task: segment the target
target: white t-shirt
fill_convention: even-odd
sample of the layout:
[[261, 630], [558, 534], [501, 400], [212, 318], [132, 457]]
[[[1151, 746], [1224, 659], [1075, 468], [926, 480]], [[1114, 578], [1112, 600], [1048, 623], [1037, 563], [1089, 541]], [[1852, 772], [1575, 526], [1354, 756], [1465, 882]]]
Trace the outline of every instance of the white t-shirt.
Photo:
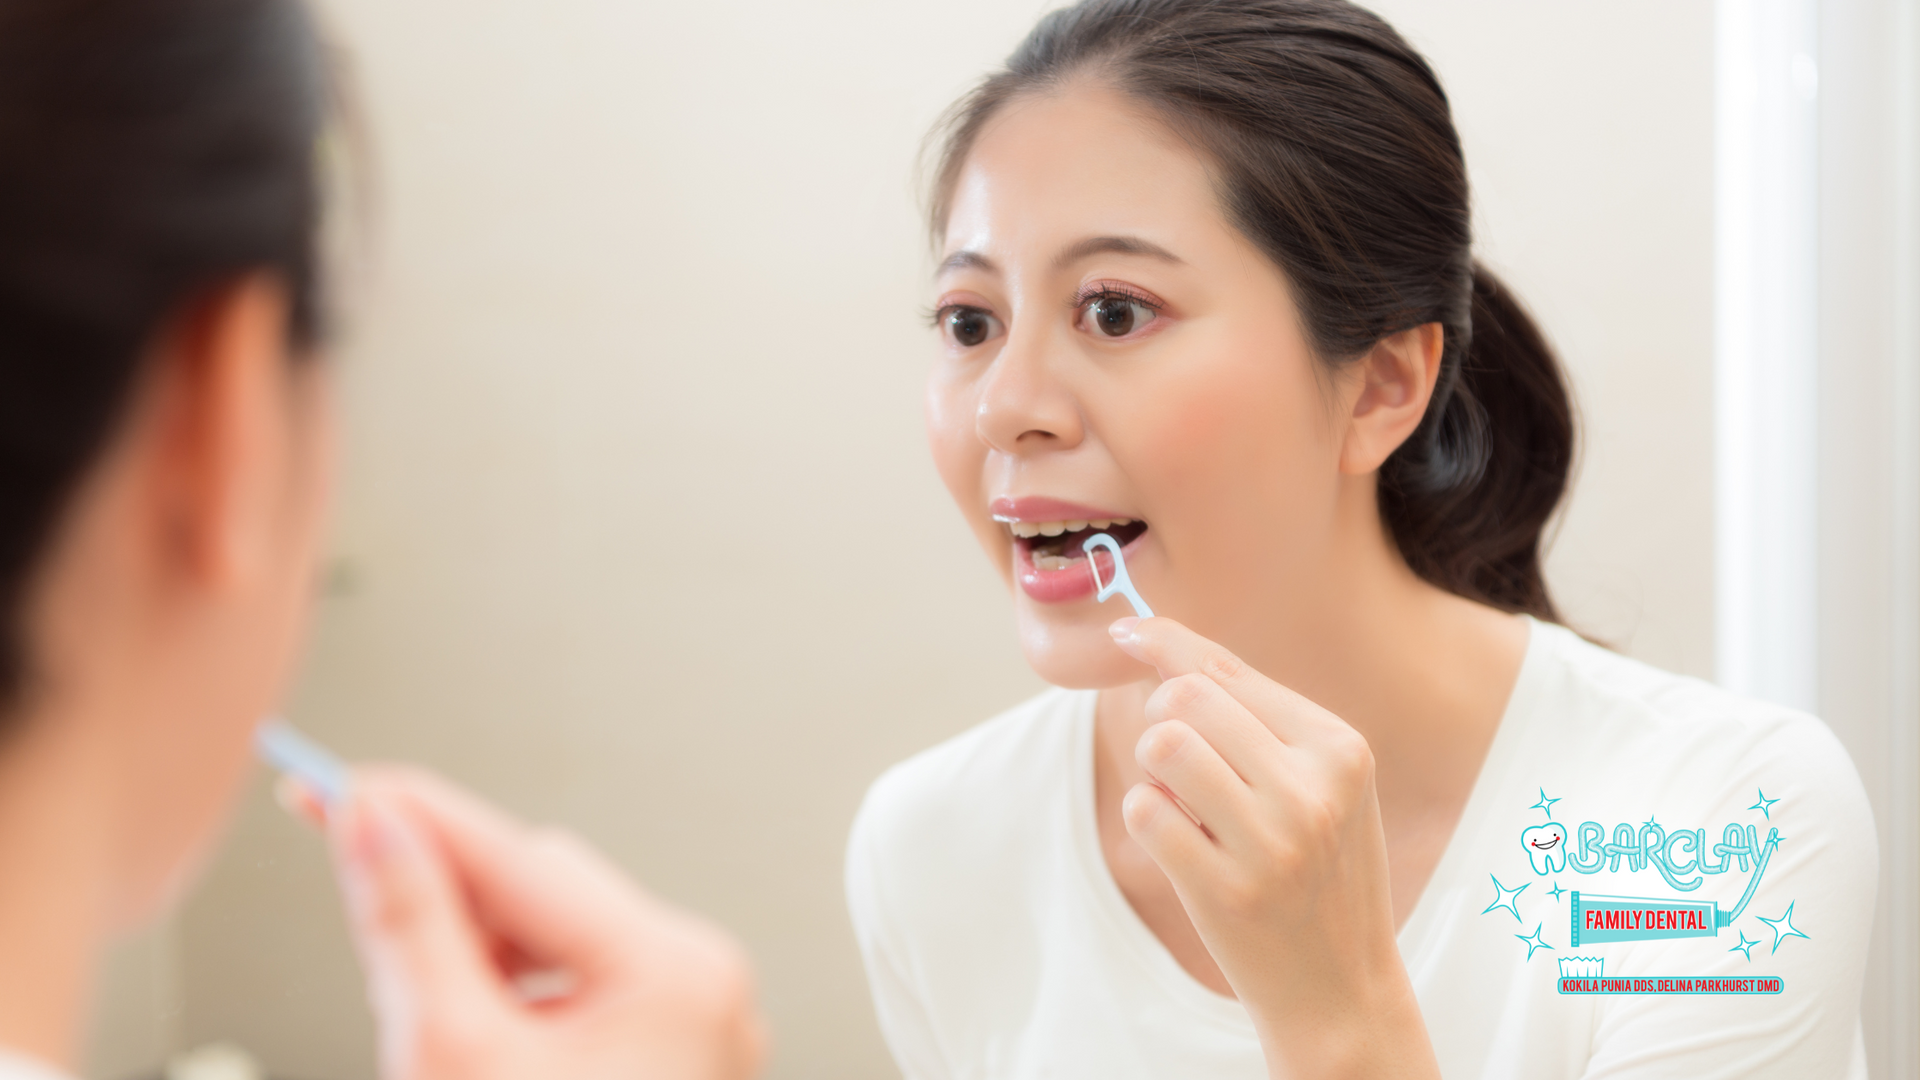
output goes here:
[[[1519, 678], [1457, 828], [1398, 940], [1445, 1078], [1493, 1080], [1866, 1077], [1857, 1013], [1876, 887], [1877, 849], [1871, 812], [1852, 762], [1821, 721], [1652, 668], [1590, 644], [1564, 629], [1535, 621]], [[891, 769], [873, 785], [853, 827], [846, 869], [850, 907], [886, 1039], [908, 1078], [1266, 1078], [1268, 1072], [1245, 1009], [1194, 981], [1137, 916], [1112, 879], [1099, 845], [1093, 799], [1093, 692], [1053, 690]]]

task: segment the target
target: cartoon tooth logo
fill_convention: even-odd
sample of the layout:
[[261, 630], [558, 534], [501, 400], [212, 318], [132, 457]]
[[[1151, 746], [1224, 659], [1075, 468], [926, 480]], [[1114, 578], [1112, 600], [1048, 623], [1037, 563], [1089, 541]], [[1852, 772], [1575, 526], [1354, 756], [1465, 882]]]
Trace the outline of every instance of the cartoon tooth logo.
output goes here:
[[1557, 822], [1550, 822], [1543, 825], [1525, 829], [1521, 835], [1522, 844], [1526, 848], [1534, 873], [1544, 876], [1552, 872], [1563, 872], [1567, 865], [1566, 847], [1567, 834], [1565, 828]]

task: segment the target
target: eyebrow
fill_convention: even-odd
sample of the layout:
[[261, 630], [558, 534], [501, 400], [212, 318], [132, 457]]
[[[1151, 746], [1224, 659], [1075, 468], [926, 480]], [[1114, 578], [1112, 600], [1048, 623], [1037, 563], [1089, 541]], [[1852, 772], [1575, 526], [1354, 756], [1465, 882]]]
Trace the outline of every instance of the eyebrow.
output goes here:
[[1068, 246], [1055, 258], [1055, 266], [1063, 268], [1095, 254], [1115, 254], [1143, 256], [1178, 265], [1184, 263], [1179, 257], [1167, 249], [1144, 239], [1126, 236], [1099, 236], [1085, 239]]
[[991, 274], [998, 274], [999, 270], [996, 264], [983, 254], [969, 250], [961, 250], [950, 255], [941, 262], [936, 272], [936, 278], [943, 277], [953, 271], [963, 269], [978, 269]]
[[[1164, 247], [1138, 237], [1120, 236], [1098, 236], [1077, 241], [1061, 251], [1054, 260], [1056, 268], [1063, 268], [1096, 254], [1116, 254], [1146, 257], [1182, 266], [1185, 261]], [[937, 268], [936, 278], [957, 270], [976, 269], [992, 274], [1000, 274], [999, 267], [986, 255], [970, 250], [961, 250], [946, 257]]]

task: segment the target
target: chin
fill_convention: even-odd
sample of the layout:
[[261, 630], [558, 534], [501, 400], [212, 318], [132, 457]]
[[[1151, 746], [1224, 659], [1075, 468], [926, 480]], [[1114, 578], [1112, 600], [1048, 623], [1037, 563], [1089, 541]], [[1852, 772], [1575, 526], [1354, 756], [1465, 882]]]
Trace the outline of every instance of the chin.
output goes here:
[[1105, 689], [1153, 678], [1153, 670], [1127, 656], [1113, 642], [1106, 628], [1125, 611], [1113, 613], [1112, 618], [1072, 619], [1047, 618], [1023, 609], [1018, 616], [1020, 644], [1029, 666], [1048, 684], [1069, 689]]

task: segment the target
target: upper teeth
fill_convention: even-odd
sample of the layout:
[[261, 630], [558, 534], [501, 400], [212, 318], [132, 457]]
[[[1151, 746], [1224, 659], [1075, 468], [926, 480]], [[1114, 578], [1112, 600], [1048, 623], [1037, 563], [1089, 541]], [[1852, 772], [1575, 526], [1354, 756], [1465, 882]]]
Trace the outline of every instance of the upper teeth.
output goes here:
[[1133, 519], [1117, 518], [1113, 519], [1073, 520], [1042, 522], [1025, 522], [1015, 521], [1007, 523], [1014, 536], [1024, 538], [1039, 536], [1052, 537], [1089, 528], [1104, 529], [1131, 524]]

